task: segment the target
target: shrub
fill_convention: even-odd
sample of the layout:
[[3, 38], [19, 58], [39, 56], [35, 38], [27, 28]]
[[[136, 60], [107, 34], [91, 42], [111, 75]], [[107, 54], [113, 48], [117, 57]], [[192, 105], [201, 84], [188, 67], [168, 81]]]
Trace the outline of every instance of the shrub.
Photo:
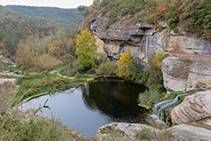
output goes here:
[[13, 107], [14, 103], [14, 94], [15, 92], [12, 85], [7, 83], [8, 84], [1, 85], [0, 88], [0, 140], [39, 140], [43, 141], [48, 140], [81, 140], [80, 136], [79, 136], [77, 131], [73, 131], [63, 126], [62, 125], [58, 120], [55, 120], [53, 116], [52, 116], [51, 120], [49, 120], [35, 116], [33, 111], [30, 110], [26, 112], [20, 111], [17, 107]]
[[149, 127], [148, 128], [146, 127], [144, 128], [143, 128], [139, 134], [140, 141], [141, 140], [156, 141], [170, 141], [174, 139], [174, 137], [171, 131], [172, 130], [165, 129], [161, 130], [157, 130]]
[[102, 75], [112, 75], [116, 74], [117, 64], [116, 64], [112, 62], [105, 62], [107, 63], [102, 63], [98, 69], [96, 71], [97, 74]]
[[142, 92], [139, 96], [139, 100], [140, 106], [141, 104], [146, 105], [150, 107], [154, 107], [152, 106], [157, 103], [163, 96], [163, 94], [157, 89], [148, 89], [150, 90], [146, 90], [143, 94]]
[[103, 63], [105, 63], [107, 58], [106, 54], [96, 53], [95, 54], [92, 59], [93, 64], [92, 69], [95, 70], [98, 68], [99, 68], [99, 66]]
[[163, 78], [161, 69], [162, 65], [162, 61], [168, 56], [168, 54], [164, 52], [156, 54], [150, 64], [150, 69], [141, 74], [142, 75], [140, 81], [140, 82], [145, 84], [148, 88], [149, 86], [149, 90], [147, 90], [139, 95], [139, 100], [140, 104], [147, 105], [151, 107], [156, 103], [164, 96], [165, 90], [164, 86], [163, 85]]

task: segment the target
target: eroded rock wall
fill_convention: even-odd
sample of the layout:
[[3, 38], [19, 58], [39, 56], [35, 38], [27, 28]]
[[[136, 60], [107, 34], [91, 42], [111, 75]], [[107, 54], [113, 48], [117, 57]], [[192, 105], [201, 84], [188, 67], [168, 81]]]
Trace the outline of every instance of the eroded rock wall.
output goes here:
[[110, 59], [118, 60], [120, 58], [121, 54], [127, 51], [127, 48], [131, 48], [134, 56], [143, 61], [147, 63], [152, 58], [154, 54], [165, 51], [168, 52], [185, 52], [193, 54], [200, 54], [211, 55], [211, 42], [207, 40], [199, 39], [195, 37], [186, 36], [186, 32], [182, 31], [177, 34], [170, 30], [166, 23], [162, 23], [160, 24], [162, 28], [158, 30], [155, 30], [152, 25], [145, 23], [146, 22], [140, 23], [128, 23], [124, 22], [124, 20], [116, 22], [107, 28], [105, 26], [108, 19], [107, 17], [99, 16], [89, 21], [89, 29], [93, 32], [95, 36], [104, 41], [104, 50], [107, 54]]
[[208, 87], [203, 87], [203, 85], [199, 85], [199, 81], [204, 78], [209, 77], [211, 76], [211, 57], [207, 56], [206, 57], [202, 56], [198, 57], [196, 56], [192, 56], [184, 55], [181, 57], [169, 57], [165, 59], [164, 59], [162, 67], [163, 77], [164, 83], [164, 87], [169, 91], [184, 91], [193, 89], [201, 87], [206, 89]]

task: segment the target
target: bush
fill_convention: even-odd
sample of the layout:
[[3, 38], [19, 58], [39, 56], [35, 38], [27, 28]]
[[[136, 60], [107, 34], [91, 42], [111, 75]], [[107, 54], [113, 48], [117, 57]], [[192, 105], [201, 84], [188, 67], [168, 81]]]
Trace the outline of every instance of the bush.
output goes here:
[[144, 128], [143, 128], [139, 134], [139, 136], [140, 140], [155, 141], [170, 141], [174, 139], [174, 137], [171, 131], [171, 130], [166, 129], [160, 130], [156, 130], [152, 128], [148, 127], [148, 128], [146, 127]]
[[74, 74], [78, 72], [81, 73], [85, 70], [85, 68], [83, 64], [78, 60], [75, 60], [73, 63], [73, 70]]
[[13, 105], [15, 105], [14, 101], [15, 91], [14, 86], [9, 83], [2, 85], [0, 85], [0, 140], [38, 140], [42, 141], [51, 140], [82, 140], [79, 135], [77, 131], [73, 131], [63, 126], [62, 125], [58, 120], [55, 120], [53, 116], [52, 116], [51, 120], [46, 120], [48, 119], [38, 117], [34, 115], [34, 111], [30, 110], [26, 112], [20, 111], [17, 107], [13, 107]]
[[156, 54], [150, 63], [150, 69], [141, 74], [142, 75], [140, 81], [140, 82], [145, 84], [149, 89], [139, 95], [139, 100], [140, 104], [147, 105], [151, 107], [156, 103], [160, 101], [160, 100], [164, 95], [164, 94], [166, 91], [163, 85], [163, 78], [161, 69], [162, 65], [162, 61], [167, 57], [168, 57], [168, 54], [164, 52]]
[[106, 54], [95, 53], [95, 54], [92, 59], [93, 64], [92, 69], [95, 70], [98, 68], [99, 68], [99, 66], [103, 63], [105, 63], [107, 58]]
[[148, 89], [150, 90], [146, 90], [143, 94], [142, 92], [139, 96], [139, 100], [140, 106], [141, 104], [146, 105], [150, 107], [154, 107], [152, 106], [157, 103], [163, 96], [163, 94], [159, 91], [161, 90], [155, 89]]
[[116, 64], [112, 62], [107, 62], [100, 65], [100, 66], [96, 71], [97, 74], [102, 75], [112, 75], [116, 74], [117, 64]]

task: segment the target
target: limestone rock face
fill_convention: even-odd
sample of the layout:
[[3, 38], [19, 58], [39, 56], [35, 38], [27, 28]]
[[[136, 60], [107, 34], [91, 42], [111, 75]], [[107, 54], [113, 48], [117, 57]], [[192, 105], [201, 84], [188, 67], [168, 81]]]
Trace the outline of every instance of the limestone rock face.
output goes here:
[[172, 122], [175, 124], [185, 123], [194, 122], [198, 120], [200, 120], [203, 118], [207, 118], [205, 117], [211, 116], [211, 90], [207, 90], [209, 91], [196, 92], [198, 93], [188, 96], [186, 96], [181, 104], [177, 106], [172, 110], [170, 115], [171, 117]]
[[104, 54], [105, 53], [104, 49], [103, 49], [105, 44], [104, 43], [103, 41], [96, 36], [95, 35], [96, 41], [96, 45], [98, 48], [97, 47], [97, 52], [100, 53]]
[[181, 72], [185, 69], [186, 65], [181, 61], [180, 60], [179, 58], [175, 57], [169, 57], [165, 59], [164, 60], [162, 64], [162, 70], [163, 74], [164, 86], [168, 91], [184, 91], [185, 89], [185, 81], [184, 77], [183, 77]]
[[164, 87], [169, 91], [184, 91], [196, 88], [198, 87], [205, 88], [209, 87], [210, 86], [202, 87], [206, 85], [199, 85], [200, 82], [198, 81], [205, 77], [210, 77], [211, 75], [211, 57], [209, 58], [200, 57], [196, 58], [196, 56], [191, 57], [187, 56], [185, 57], [169, 57], [165, 59], [164, 59], [162, 67], [163, 77], [164, 83]]
[[206, 141], [210, 141], [211, 139], [211, 130], [205, 129], [206, 128], [197, 127], [189, 125], [181, 124], [183, 125], [178, 125], [171, 128], [172, 134], [174, 135], [175, 139], [175, 141], [203, 141], [201, 140]]
[[148, 63], [151, 58], [157, 53], [165, 51], [168, 52], [176, 51], [179, 52], [185, 52], [193, 54], [202, 54], [211, 55], [211, 41], [203, 39], [198, 39], [194, 37], [190, 37], [186, 36], [184, 30], [174, 35], [166, 23], [158, 23], [162, 26], [162, 30], [155, 30], [152, 25], [148, 24], [144, 22], [140, 23], [130, 23], [123, 19], [112, 24], [107, 28], [105, 26], [108, 20], [108, 18], [104, 16], [97, 16], [89, 21], [89, 28], [93, 33], [96, 36], [100, 39], [104, 41], [105, 45], [104, 44], [104, 49], [107, 54], [109, 58], [116, 60], [120, 58], [121, 54], [127, 51], [127, 47], [132, 49], [132, 54], [138, 59]]

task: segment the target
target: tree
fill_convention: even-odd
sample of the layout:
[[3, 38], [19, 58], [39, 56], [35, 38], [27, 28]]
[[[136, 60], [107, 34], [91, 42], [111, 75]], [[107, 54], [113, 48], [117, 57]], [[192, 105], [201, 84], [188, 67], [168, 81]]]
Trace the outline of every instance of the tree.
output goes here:
[[128, 48], [128, 52], [126, 52], [122, 54], [118, 63], [119, 67], [118, 65], [117, 71], [118, 73], [116, 74], [120, 77], [125, 78], [123, 79], [134, 80], [138, 80], [139, 78], [139, 76], [142, 72], [142, 66], [135, 61], [137, 60], [133, 57], [131, 51], [133, 50], [130, 48]]
[[63, 53], [64, 52], [61, 46], [62, 42], [61, 40], [54, 40], [50, 45], [49, 43], [48, 49], [50, 53], [51, 54], [57, 57], [60, 57]]
[[87, 69], [91, 68], [93, 64], [92, 59], [97, 48], [96, 43], [95, 45], [96, 40], [94, 36], [92, 36], [90, 32], [89, 33], [88, 29], [85, 29], [80, 36], [79, 34], [76, 40], [76, 43], [78, 47], [77, 47], [76, 51], [76, 55], [77, 55], [80, 61]]

